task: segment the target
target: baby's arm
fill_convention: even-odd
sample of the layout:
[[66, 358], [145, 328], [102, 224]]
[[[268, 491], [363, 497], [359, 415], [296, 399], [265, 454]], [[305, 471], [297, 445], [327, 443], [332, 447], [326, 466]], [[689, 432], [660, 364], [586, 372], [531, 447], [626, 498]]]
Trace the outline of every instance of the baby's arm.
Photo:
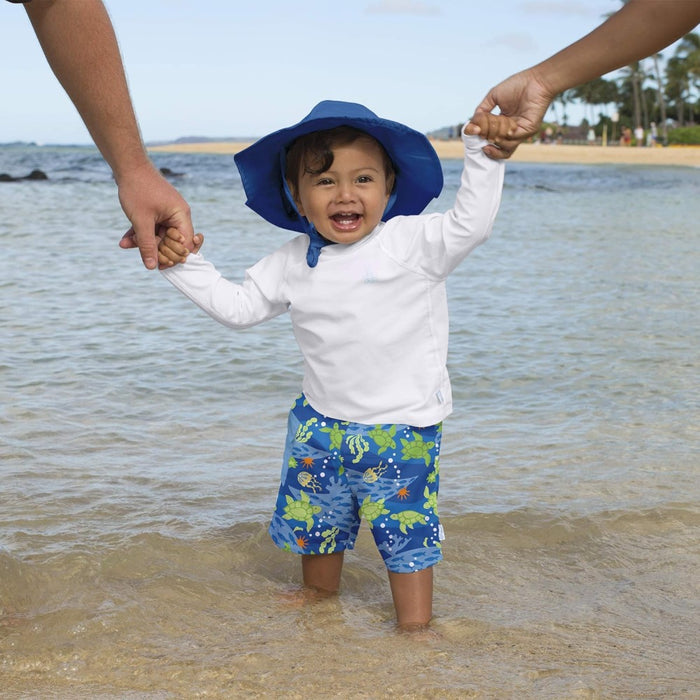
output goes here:
[[497, 115], [485, 112], [477, 112], [465, 126], [464, 130], [466, 134], [473, 135], [478, 134], [490, 143], [483, 150], [488, 155], [490, 155], [489, 151], [493, 149], [499, 149], [501, 142], [513, 136], [517, 129], [517, 125], [515, 120], [501, 114]]
[[[190, 251], [184, 246], [184, 236], [180, 233], [178, 229], [172, 227], [167, 229], [159, 236], [158, 255], [158, 261], [160, 269], [171, 267], [176, 264], [183, 263], [186, 259]], [[193, 236], [194, 248], [193, 253], [197, 253], [201, 247], [204, 239], [203, 235], [198, 233]]]
[[[260, 261], [246, 272], [246, 278], [241, 285], [225, 279], [217, 269], [199, 253], [188, 254], [182, 264], [160, 264], [160, 270], [162, 275], [176, 288], [214, 319], [228, 327], [237, 329], [250, 327], [286, 312], [290, 305], [280, 287], [289, 258], [284, 247]], [[178, 241], [178, 232], [168, 235], [162, 232], [165, 259], [170, 263], [170, 255], [179, 260], [181, 253], [179, 246], [184, 244], [183, 240]], [[195, 252], [202, 241], [197, 234], [194, 238]], [[271, 299], [266, 295], [260, 285], [265, 287], [275, 298]], [[308, 245], [306, 237], [298, 236], [299, 240], [303, 239], [304, 246]]]

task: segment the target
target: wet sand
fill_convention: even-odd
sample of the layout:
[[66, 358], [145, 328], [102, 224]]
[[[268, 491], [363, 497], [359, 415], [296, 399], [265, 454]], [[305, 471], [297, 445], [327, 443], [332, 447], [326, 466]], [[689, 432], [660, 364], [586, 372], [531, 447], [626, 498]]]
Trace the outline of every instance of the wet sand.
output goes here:
[[[628, 164], [700, 167], [700, 146], [634, 147], [543, 144], [522, 144], [510, 159], [514, 162], [599, 164]], [[235, 154], [250, 144], [250, 142], [223, 141], [161, 145], [150, 147], [153, 152], [204, 153], [215, 154]], [[444, 159], [456, 158], [461, 160], [462, 154], [461, 142], [455, 141], [432, 141], [439, 156]]]

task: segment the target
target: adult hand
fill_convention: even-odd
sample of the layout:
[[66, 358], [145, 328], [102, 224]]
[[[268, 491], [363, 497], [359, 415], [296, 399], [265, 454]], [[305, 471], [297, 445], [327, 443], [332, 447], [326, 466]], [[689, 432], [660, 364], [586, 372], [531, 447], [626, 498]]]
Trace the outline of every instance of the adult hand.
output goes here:
[[[545, 114], [554, 96], [551, 91], [538, 76], [534, 69], [528, 69], [515, 74], [492, 88], [476, 109], [473, 119], [478, 122], [477, 116], [484, 113], [490, 113], [495, 107], [499, 107], [500, 113], [512, 119], [516, 127], [511, 136], [500, 139], [498, 148], [492, 146], [484, 148], [484, 152], [493, 159], [502, 159], [509, 158], [520, 143], [538, 133]], [[479, 129], [471, 123], [466, 129], [467, 133], [480, 133]]]
[[149, 269], [156, 269], [158, 260], [156, 236], [162, 227], [176, 229], [182, 236], [182, 242], [191, 251], [194, 247], [193, 238], [194, 234], [189, 205], [176, 190], [155, 168], [152, 164], [148, 163], [135, 170], [129, 172], [118, 181], [118, 192], [121, 205], [132, 225], [119, 242], [119, 246], [125, 249], [138, 247], [145, 267]]

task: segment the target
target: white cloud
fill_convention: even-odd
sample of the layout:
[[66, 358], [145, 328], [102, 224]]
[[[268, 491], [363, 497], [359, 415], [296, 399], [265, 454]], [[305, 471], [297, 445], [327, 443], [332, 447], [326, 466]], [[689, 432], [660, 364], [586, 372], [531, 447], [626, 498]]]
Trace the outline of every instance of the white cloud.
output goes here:
[[589, 3], [560, 0], [533, 0], [526, 2], [522, 2], [518, 8], [530, 14], [537, 14], [589, 16], [596, 13]]
[[418, 0], [380, 0], [367, 6], [366, 11], [370, 13], [410, 14], [421, 15], [437, 15], [441, 13], [437, 6]]

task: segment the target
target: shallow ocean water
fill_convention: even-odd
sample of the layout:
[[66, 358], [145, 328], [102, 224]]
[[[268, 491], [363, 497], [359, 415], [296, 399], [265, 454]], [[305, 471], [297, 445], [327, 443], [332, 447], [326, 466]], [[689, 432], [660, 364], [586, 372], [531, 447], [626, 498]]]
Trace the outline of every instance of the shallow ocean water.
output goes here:
[[[5, 244], [0, 283], [0, 479], [0, 669], [4, 697], [117, 698], [232, 697], [699, 698], [698, 477], [700, 462], [698, 263], [700, 169], [508, 164], [502, 208], [492, 238], [467, 259], [450, 280], [451, 336], [450, 364], [456, 411], [445, 423], [441, 467], [440, 513], [446, 530], [445, 559], [436, 569], [434, 636], [397, 635], [384, 568], [365, 529], [347, 560], [340, 597], [297, 608], [288, 595], [298, 583], [298, 561], [273, 547], [265, 530], [276, 492], [286, 413], [299, 388], [301, 365], [287, 318], [237, 334], [214, 323], [116, 244], [126, 226], [108, 170], [92, 148], [0, 148], [0, 171], [21, 175], [38, 166], [51, 180], [0, 184], [0, 233]], [[288, 237], [246, 211], [232, 157], [157, 155], [157, 164], [185, 174], [174, 182], [192, 206], [197, 228], [205, 233], [207, 256], [232, 278]], [[446, 188], [435, 208], [448, 208], [462, 164], [445, 160]]]

